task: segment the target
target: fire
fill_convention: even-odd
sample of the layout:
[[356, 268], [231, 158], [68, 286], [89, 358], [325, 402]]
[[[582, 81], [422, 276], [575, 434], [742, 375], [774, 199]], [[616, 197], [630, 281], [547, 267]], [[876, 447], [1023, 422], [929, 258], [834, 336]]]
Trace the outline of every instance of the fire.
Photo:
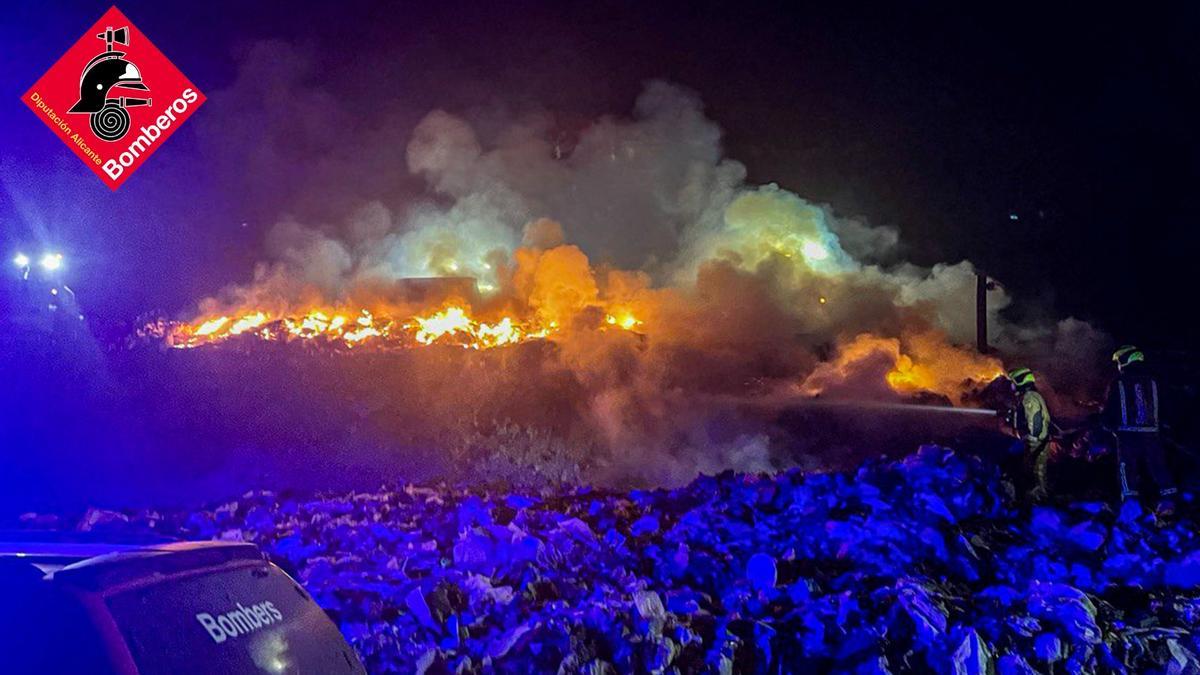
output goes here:
[[[350, 349], [418, 349], [437, 345], [472, 350], [504, 348], [544, 339], [566, 345], [582, 332], [633, 332], [642, 336], [645, 349], [675, 349], [681, 334], [710, 318], [712, 296], [702, 292], [700, 304], [676, 288], [656, 288], [646, 273], [593, 267], [582, 249], [562, 242], [549, 248], [517, 247], [504, 274], [486, 284], [464, 277], [431, 284], [431, 278], [402, 280], [391, 295], [370, 294], [371, 308], [349, 304], [310, 304], [280, 298], [285, 311], [244, 302], [235, 310], [229, 306], [165, 330], [169, 344], [182, 349], [214, 345], [236, 338], [238, 345], [253, 340], [310, 343]], [[957, 403], [975, 383], [988, 382], [1002, 372], [998, 360], [952, 346], [940, 332], [907, 332], [898, 338], [865, 333], [843, 343], [834, 359], [819, 364], [802, 382], [809, 394], [844, 388], [883, 391], [904, 396], [932, 393]], [[768, 198], [738, 200], [726, 216], [743, 225], [743, 246], [730, 253], [734, 260], [759, 264], [779, 256], [812, 268], [813, 277], [796, 276], [794, 282], [819, 278], [822, 288], [844, 274], [844, 252], [814, 224], [818, 213], [806, 211], [774, 228], [750, 227], [766, 216], [782, 218], [788, 211]], [[761, 299], [749, 285], [726, 297], [717, 295], [719, 302], [752, 304]], [[824, 292], [808, 295], [820, 306], [830, 306]], [[731, 283], [734, 277], [712, 277], [706, 283]], [[449, 271], [461, 261], [445, 259], [442, 266]], [[762, 340], [748, 333], [740, 339]], [[780, 350], [796, 346], [779, 342]]]
[[467, 316], [464, 310], [458, 307], [451, 307], [430, 317], [414, 317], [415, 322], [419, 328], [415, 335], [415, 339], [422, 344], [431, 344], [441, 338], [459, 333], [470, 333], [472, 329], [472, 322]]
[[417, 328], [413, 338], [420, 344], [429, 345], [439, 341], [455, 342], [466, 348], [480, 349], [514, 344], [530, 339], [538, 339], [546, 337], [548, 331], [538, 330], [534, 331], [517, 323], [512, 317], [506, 316], [494, 323], [489, 323], [473, 320], [462, 307], [453, 306], [427, 317], [413, 317]]
[[[281, 317], [264, 310], [252, 310], [203, 318], [187, 324], [180, 324], [167, 331], [169, 342], [178, 349], [218, 344], [237, 336], [268, 341], [323, 341], [353, 349], [365, 345], [415, 348], [438, 345], [478, 350], [516, 345], [530, 341], [566, 339], [559, 321], [538, 322], [536, 311], [528, 320], [506, 314], [487, 321], [474, 316], [468, 304], [450, 304], [435, 310], [401, 319], [376, 315], [367, 309], [323, 308]], [[801, 385], [806, 393], [815, 394], [847, 387], [884, 385], [894, 393], [909, 396], [924, 393], [939, 394], [958, 404], [968, 388], [989, 382], [1003, 373], [999, 360], [954, 346], [933, 330], [892, 338], [863, 333], [843, 343], [834, 359], [818, 366]], [[631, 311], [618, 305], [605, 314], [600, 329], [642, 332], [646, 324]]]
[[374, 326], [374, 318], [368, 310], [362, 310], [360, 315], [355, 322], [356, 327], [343, 333], [342, 338], [347, 342], [351, 344], [363, 341], [369, 338], [380, 337], [384, 334], [379, 329]]
[[631, 314], [626, 313], [618, 316], [612, 314], [606, 315], [606, 323], [610, 325], [614, 325], [626, 330], [630, 330], [644, 323]]
[[934, 330], [905, 335], [903, 339], [861, 334], [842, 344], [836, 357], [818, 367], [805, 381], [802, 388], [806, 393], [816, 394], [878, 381], [879, 374], [893, 392], [905, 395], [928, 393], [944, 396], [957, 404], [971, 387], [988, 383], [1003, 373], [1002, 365], [997, 359], [954, 346]]
[[223, 316], [204, 321], [194, 330], [195, 335], [202, 337], [212, 335], [218, 332], [229, 320], [229, 316]]
[[[392, 317], [378, 317], [365, 308], [357, 311], [318, 309], [292, 315], [276, 315], [264, 310], [248, 310], [231, 316], [226, 314], [175, 325], [165, 331], [169, 342], [175, 348], [185, 349], [218, 344], [239, 335], [269, 341], [313, 341], [318, 339], [349, 347], [367, 344], [406, 346], [453, 345], [468, 349], [489, 349], [549, 338], [561, 332], [558, 321], [551, 321], [543, 326], [534, 321], [525, 321], [513, 316], [504, 315], [491, 322], [474, 318], [468, 306], [450, 305], [439, 310], [398, 320]], [[606, 325], [632, 332], [644, 323], [628, 311], [607, 315]]]
[[267, 315], [261, 312], [255, 312], [255, 313], [245, 316], [236, 321], [229, 329], [229, 335], [237, 335], [260, 326], [267, 321]]
[[[646, 329], [641, 295], [650, 283], [644, 274], [593, 269], [586, 255], [576, 246], [562, 244], [547, 248], [525, 247], [513, 251], [513, 263], [500, 283], [504, 293], [495, 293], [497, 285], [465, 277], [401, 279], [392, 289], [392, 295], [371, 294], [372, 308], [343, 304], [322, 304], [315, 306], [283, 301], [282, 305], [300, 308], [278, 311], [243, 301], [237, 310], [229, 307], [186, 323], [172, 325], [165, 331], [170, 344], [177, 348], [192, 348], [221, 343], [232, 338], [329, 343], [350, 348], [371, 345], [382, 347], [416, 347], [446, 345], [472, 349], [491, 349], [544, 339], [559, 340], [578, 330], [641, 332]], [[449, 258], [441, 265], [452, 273], [460, 262]]]

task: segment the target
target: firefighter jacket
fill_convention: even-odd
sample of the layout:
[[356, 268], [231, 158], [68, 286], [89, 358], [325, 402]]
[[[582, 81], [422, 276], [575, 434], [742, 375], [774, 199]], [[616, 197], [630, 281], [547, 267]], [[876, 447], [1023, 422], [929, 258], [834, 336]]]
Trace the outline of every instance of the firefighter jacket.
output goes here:
[[1020, 393], [1019, 401], [1012, 414], [1012, 424], [1015, 431], [1028, 446], [1038, 446], [1046, 442], [1049, 436], [1051, 422], [1048, 407], [1045, 400], [1040, 393], [1033, 389], [1029, 389]]
[[1142, 433], [1156, 433], [1160, 431], [1158, 385], [1155, 379], [1139, 366], [1135, 365], [1126, 368], [1110, 385], [1107, 393], [1103, 417], [1105, 425], [1108, 429], [1119, 432]]

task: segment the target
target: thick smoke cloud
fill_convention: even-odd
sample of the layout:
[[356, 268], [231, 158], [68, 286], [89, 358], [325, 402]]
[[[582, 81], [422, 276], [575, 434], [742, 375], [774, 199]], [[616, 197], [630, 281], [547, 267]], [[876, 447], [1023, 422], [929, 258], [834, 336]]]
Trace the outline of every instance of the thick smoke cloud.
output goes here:
[[[424, 181], [426, 193], [398, 208], [369, 200], [332, 225], [282, 220], [266, 237], [270, 260], [257, 266], [254, 283], [229, 289], [201, 305], [204, 313], [254, 307], [282, 313], [314, 306], [387, 304], [390, 285], [409, 277], [474, 276], [479, 287], [476, 312], [507, 311], [558, 329], [530, 377], [569, 381], [571, 418], [557, 423], [587, 433], [611, 472], [670, 482], [734, 462], [759, 468], [774, 460], [762, 423], [799, 396], [893, 399], [928, 394], [954, 402], [1001, 371], [1001, 361], [970, 351], [975, 338], [975, 268], [966, 261], [925, 268], [904, 262], [900, 232], [836, 214], [776, 185], [747, 185], [745, 167], [722, 153], [720, 129], [694, 93], [664, 82], [651, 82], [637, 99], [631, 115], [604, 117], [580, 128], [563, 128], [549, 113], [537, 112], [482, 130], [466, 117], [443, 110], [430, 111], [415, 126], [404, 150], [407, 171]], [[999, 288], [989, 293], [991, 331], [1004, 351], [1051, 369], [1054, 384], [1066, 391], [1084, 369], [1072, 365], [1105, 347], [1106, 337], [1073, 318], [1048, 326], [1016, 325], [1003, 316], [1012, 299]], [[620, 310], [640, 321], [636, 332], [603, 331], [605, 313]], [[529, 368], [528, 364], [497, 360], [497, 368]], [[446, 416], [473, 414], [442, 405]], [[723, 433], [712, 433], [712, 420], [723, 420]], [[660, 460], [647, 470], [647, 452]]]

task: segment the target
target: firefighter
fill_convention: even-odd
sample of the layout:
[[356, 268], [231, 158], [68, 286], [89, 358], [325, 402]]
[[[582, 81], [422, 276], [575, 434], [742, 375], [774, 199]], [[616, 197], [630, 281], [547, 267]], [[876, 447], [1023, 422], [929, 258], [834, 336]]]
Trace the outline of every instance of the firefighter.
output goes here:
[[1033, 486], [1029, 495], [1035, 502], [1047, 497], [1047, 473], [1049, 458], [1049, 443], [1051, 420], [1049, 410], [1045, 400], [1036, 388], [1034, 375], [1031, 369], [1022, 367], [1008, 371], [1007, 376], [1012, 386], [1015, 398], [1009, 417], [1009, 424], [1023, 445], [1023, 461], [1027, 475], [1031, 476]]
[[1125, 345], [1115, 351], [1112, 357], [1119, 373], [1109, 386], [1105, 399], [1103, 418], [1105, 428], [1116, 436], [1122, 501], [1131, 497], [1137, 498], [1144, 473], [1148, 473], [1157, 491], [1156, 510], [1162, 515], [1170, 515], [1174, 510], [1173, 498], [1176, 490], [1167, 467], [1160, 431], [1158, 382], [1146, 369], [1144, 353], [1135, 346]]

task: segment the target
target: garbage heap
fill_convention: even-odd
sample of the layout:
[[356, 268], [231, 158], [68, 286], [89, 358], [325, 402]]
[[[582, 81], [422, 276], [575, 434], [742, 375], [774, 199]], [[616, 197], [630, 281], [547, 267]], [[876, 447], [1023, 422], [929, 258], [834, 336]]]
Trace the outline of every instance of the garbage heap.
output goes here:
[[1200, 672], [1200, 529], [1186, 502], [1175, 522], [1163, 524], [1133, 502], [1115, 506], [1097, 502], [1019, 509], [994, 466], [932, 445], [901, 461], [871, 461], [854, 473], [753, 475], [729, 473], [697, 479], [685, 488], [622, 493], [581, 488], [536, 495], [478, 488], [414, 487], [307, 498], [258, 491], [212, 509], [167, 513], [143, 511], [87, 517], [88, 527], [146, 528], [189, 538], [241, 539], [256, 542], [293, 571], [340, 626], [371, 672], [529, 673], [699, 672], [1018, 673]]

